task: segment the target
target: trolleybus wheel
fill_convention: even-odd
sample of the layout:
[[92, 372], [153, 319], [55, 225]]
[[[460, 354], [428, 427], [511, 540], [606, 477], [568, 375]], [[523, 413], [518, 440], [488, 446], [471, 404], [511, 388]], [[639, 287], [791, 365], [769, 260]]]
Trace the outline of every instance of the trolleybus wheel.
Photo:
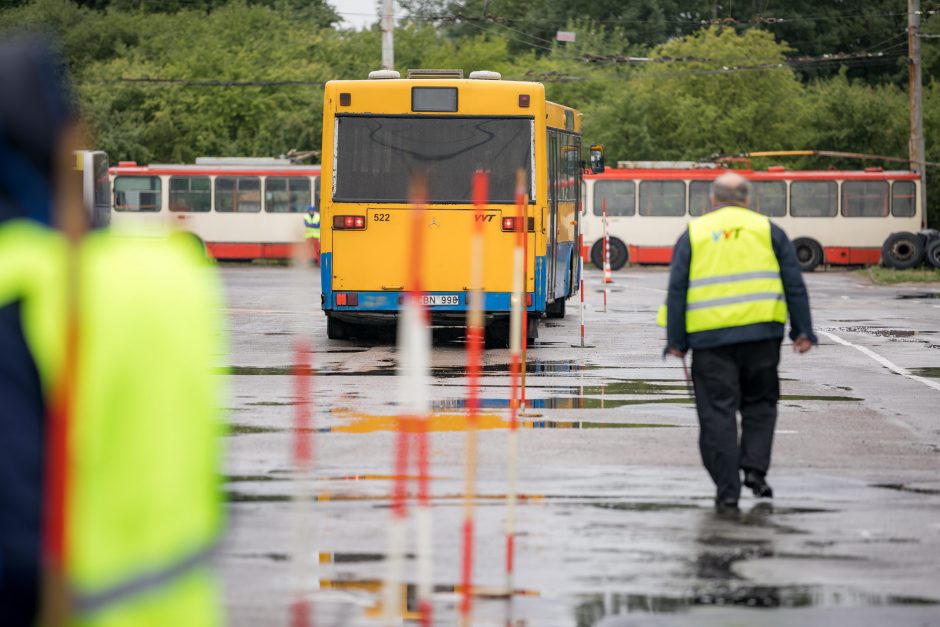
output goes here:
[[328, 316], [327, 321], [327, 335], [330, 340], [341, 340], [349, 338], [349, 324], [337, 319], [333, 316]]
[[885, 241], [882, 248], [882, 257], [884, 265], [891, 268], [902, 269], [914, 268], [924, 261], [924, 245], [920, 237], [908, 232], [898, 232], [890, 235]]
[[816, 240], [809, 238], [800, 237], [792, 241], [801, 270], [805, 272], [811, 272], [823, 262], [823, 250], [820, 244]]
[[925, 254], [927, 260], [934, 268], [940, 268], [940, 239], [933, 239], [928, 243]]
[[[629, 260], [629, 255], [627, 247], [621, 240], [611, 237], [609, 241], [610, 249], [610, 265], [612, 272], [621, 269]], [[604, 260], [604, 240], [601, 238], [595, 242], [591, 249], [590, 258], [595, 267], [603, 270]]]
[[566, 301], [564, 298], [560, 298], [546, 305], [546, 317], [555, 319], [564, 318], [566, 314]]

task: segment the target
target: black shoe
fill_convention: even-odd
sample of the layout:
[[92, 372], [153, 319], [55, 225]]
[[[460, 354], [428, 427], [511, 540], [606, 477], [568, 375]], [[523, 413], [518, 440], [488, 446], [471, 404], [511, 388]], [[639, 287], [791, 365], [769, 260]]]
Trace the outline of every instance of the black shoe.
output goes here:
[[716, 511], [719, 513], [736, 513], [739, 511], [738, 500], [731, 498], [725, 498], [723, 499], [716, 499], [715, 503]]
[[766, 481], [764, 474], [756, 471], [745, 471], [744, 486], [752, 489], [754, 496], [761, 498], [773, 498], [773, 490]]

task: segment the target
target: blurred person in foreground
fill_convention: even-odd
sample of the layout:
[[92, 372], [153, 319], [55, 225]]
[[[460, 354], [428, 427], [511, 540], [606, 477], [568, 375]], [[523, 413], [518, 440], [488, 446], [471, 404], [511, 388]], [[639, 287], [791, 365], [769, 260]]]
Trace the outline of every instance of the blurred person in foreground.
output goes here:
[[[693, 350], [692, 374], [700, 431], [699, 445], [703, 462], [717, 488], [716, 507], [720, 510], [737, 510], [741, 486], [741, 472], [755, 496], [770, 498], [774, 494], [765, 477], [769, 469], [779, 395], [778, 365], [785, 324], [789, 313], [794, 352], [806, 353], [817, 341], [812, 329], [809, 299], [794, 250], [784, 231], [749, 207], [751, 185], [741, 176], [731, 171], [715, 179], [711, 194], [712, 211], [692, 221], [674, 247], [666, 302], [667, 352], [684, 360], [687, 350]], [[736, 413], [741, 412], [741, 433], [739, 441]]]
[[0, 624], [10, 627], [50, 624], [127, 626], [218, 625], [221, 619], [214, 582], [205, 567], [223, 524], [218, 479], [220, 378], [211, 374], [212, 360], [222, 349], [218, 316], [219, 286], [213, 270], [184, 237], [118, 239], [105, 232], [84, 233], [80, 184], [74, 170], [79, 123], [60, 62], [41, 41], [10, 38], [0, 48], [0, 448]]

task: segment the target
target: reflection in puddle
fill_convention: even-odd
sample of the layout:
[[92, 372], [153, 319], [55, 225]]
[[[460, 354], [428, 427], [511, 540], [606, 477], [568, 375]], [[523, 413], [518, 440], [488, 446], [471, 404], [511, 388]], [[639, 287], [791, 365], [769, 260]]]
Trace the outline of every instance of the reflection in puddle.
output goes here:
[[[381, 431], [397, 431], [401, 423], [406, 431], [417, 433], [422, 426], [416, 420], [384, 415], [372, 415], [344, 410], [337, 410], [332, 413], [338, 418], [352, 421], [348, 424], [320, 429], [319, 432], [350, 433], [369, 433]], [[655, 428], [677, 428], [685, 425], [631, 422], [577, 421], [551, 420], [519, 420], [520, 429], [632, 429]], [[467, 416], [461, 414], [442, 413], [430, 415], [426, 428], [430, 432], [444, 432], [465, 431], [469, 429], [470, 424]], [[493, 414], [478, 415], [476, 428], [480, 430], [509, 429], [509, 421], [504, 417]], [[508, 408], [508, 402], [502, 399], [503, 406]], [[533, 404], [529, 407], [543, 407], [544, 405]]]
[[932, 299], [940, 299], [940, 292], [913, 292], [909, 293], [896, 294], [895, 298], [897, 300], [909, 300]]
[[940, 489], [930, 488], [922, 488], [896, 483], [885, 483], [883, 484], [873, 484], [872, 487], [881, 488], [910, 493], [928, 495], [940, 495]]
[[805, 607], [840, 608], [903, 605], [936, 605], [938, 601], [924, 598], [874, 594], [845, 588], [802, 586], [742, 586], [710, 591], [703, 590], [684, 597], [678, 597], [614, 593], [586, 595], [575, 611], [578, 626], [586, 627], [595, 624], [605, 617], [632, 614], [666, 614], [684, 612], [695, 606], [733, 606], [755, 608]]
[[911, 369], [911, 372], [916, 375], [924, 377], [940, 378], [940, 367], [923, 367], [919, 368], [915, 368]]
[[[567, 374], [599, 369], [601, 366], [577, 362], [573, 360], [563, 360], [549, 361], [533, 360], [526, 363], [526, 373], [536, 375]], [[396, 363], [389, 359], [387, 362], [376, 367], [355, 371], [334, 369], [328, 366], [316, 369], [305, 366], [300, 368], [300, 374], [310, 376], [392, 376], [396, 374]], [[290, 376], [296, 372], [293, 365], [274, 366], [247, 366], [233, 365], [228, 367], [216, 368], [213, 373], [224, 375], [228, 374], [243, 376]], [[466, 377], [466, 366], [457, 366], [432, 367], [432, 376], [440, 378]], [[480, 369], [482, 374], [509, 374], [509, 364], [487, 364]], [[366, 349], [342, 350], [332, 352], [361, 352]]]

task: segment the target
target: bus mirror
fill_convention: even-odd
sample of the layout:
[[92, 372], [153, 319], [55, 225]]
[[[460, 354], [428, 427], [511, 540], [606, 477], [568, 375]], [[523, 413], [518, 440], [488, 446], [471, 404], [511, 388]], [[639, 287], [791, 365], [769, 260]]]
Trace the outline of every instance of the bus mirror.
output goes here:
[[603, 173], [605, 168], [604, 153], [604, 149], [602, 145], [597, 144], [590, 146], [590, 155], [591, 171], [596, 174], [599, 173]]

